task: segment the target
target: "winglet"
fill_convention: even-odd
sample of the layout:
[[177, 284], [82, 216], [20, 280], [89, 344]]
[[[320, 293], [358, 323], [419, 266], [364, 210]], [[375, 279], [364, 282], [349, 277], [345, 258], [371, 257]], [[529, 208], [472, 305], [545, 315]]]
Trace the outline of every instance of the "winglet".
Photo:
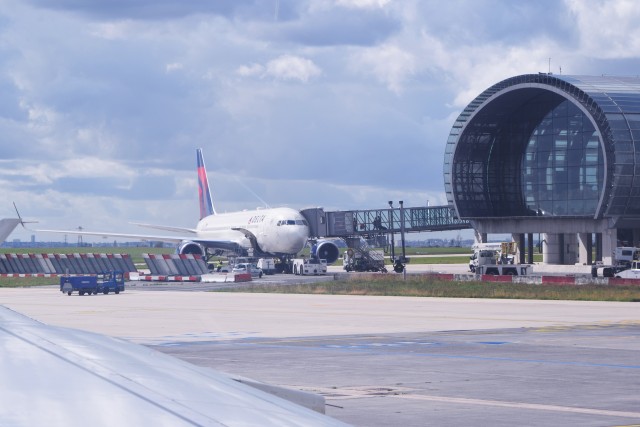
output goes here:
[[210, 215], [215, 215], [216, 212], [212, 202], [206, 170], [202, 154], [202, 149], [198, 148], [197, 151], [197, 164], [198, 186], [199, 195], [200, 215], [200, 219]]
[[13, 204], [15, 210], [18, 217], [18, 222], [23, 228], [27, 229], [27, 227], [25, 227], [25, 224], [30, 223], [38, 223], [38, 221], [24, 221], [19, 213], [19, 212], [15, 203], [14, 201]]

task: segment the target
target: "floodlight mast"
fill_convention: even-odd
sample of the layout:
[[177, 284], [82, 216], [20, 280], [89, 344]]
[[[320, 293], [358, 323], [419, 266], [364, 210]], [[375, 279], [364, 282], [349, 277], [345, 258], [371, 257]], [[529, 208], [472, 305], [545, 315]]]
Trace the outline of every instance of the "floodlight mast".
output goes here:
[[391, 232], [391, 260], [392, 264], [395, 263], [395, 249], [394, 234], [395, 234], [393, 230], [394, 229], [393, 218], [393, 201], [388, 201], [389, 207], [390, 207], [389, 214], [389, 229]]

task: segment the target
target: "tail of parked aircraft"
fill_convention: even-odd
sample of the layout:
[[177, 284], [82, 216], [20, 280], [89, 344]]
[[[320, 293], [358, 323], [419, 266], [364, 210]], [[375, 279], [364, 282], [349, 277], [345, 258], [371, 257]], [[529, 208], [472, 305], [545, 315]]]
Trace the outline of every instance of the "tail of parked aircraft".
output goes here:
[[202, 154], [202, 149], [198, 148], [197, 151], [197, 163], [198, 185], [199, 194], [200, 216], [201, 219], [207, 216], [216, 214], [212, 201], [206, 170]]

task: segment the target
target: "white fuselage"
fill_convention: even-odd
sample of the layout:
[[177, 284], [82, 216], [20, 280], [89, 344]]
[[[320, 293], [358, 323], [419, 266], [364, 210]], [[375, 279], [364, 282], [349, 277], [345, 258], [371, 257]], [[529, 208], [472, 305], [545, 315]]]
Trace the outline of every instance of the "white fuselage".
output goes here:
[[272, 209], [264, 209], [217, 214], [208, 216], [199, 221], [196, 228], [199, 239], [222, 240], [237, 242], [241, 247], [248, 249], [252, 247], [251, 241], [243, 230], [249, 231], [256, 239], [259, 248], [264, 252], [275, 254], [296, 254], [304, 248], [310, 233], [308, 223], [298, 211], [290, 208], [274, 208]]

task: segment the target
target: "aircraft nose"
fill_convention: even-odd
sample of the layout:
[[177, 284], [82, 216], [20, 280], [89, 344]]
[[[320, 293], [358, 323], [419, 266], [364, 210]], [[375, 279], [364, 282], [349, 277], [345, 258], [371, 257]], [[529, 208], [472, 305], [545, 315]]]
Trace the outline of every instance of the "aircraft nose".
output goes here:
[[290, 253], [296, 253], [303, 249], [309, 236], [309, 232], [307, 227], [305, 227], [305, 231], [302, 231], [302, 227], [294, 226], [287, 230], [287, 235], [285, 239], [282, 239], [282, 243], [288, 246], [283, 252]]

